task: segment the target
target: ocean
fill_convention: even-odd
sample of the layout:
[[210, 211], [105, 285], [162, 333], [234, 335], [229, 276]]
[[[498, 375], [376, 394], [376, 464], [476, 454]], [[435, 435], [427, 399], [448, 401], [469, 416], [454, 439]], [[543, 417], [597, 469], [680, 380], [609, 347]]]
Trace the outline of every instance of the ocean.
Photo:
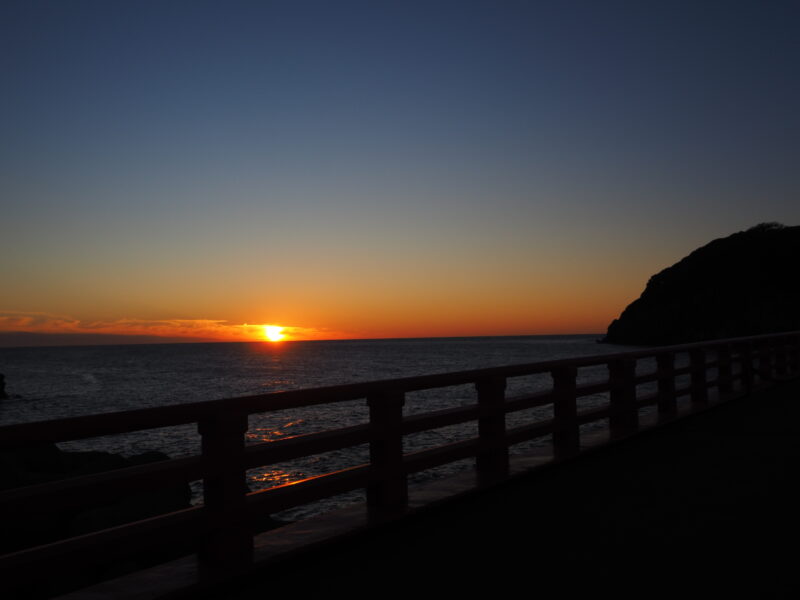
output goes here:
[[[0, 400], [0, 424], [8, 424], [324, 386], [619, 352], [633, 348], [595, 343], [598, 335], [570, 335], [566, 336], [534, 336], [285, 342], [167, 344], [31, 348], [0, 348], [0, 370], [5, 376], [8, 399]], [[366, 422], [368, 413], [365, 400], [251, 415], [247, 439], [250, 444]], [[199, 453], [199, 437], [194, 426], [179, 426], [58, 444], [65, 450], [102, 450], [129, 456], [156, 449], [174, 458]], [[248, 471], [248, 485], [253, 491], [366, 462], [368, 448], [357, 447]], [[473, 403], [476, 397], [470, 385], [412, 393], [407, 395], [405, 413], [410, 414]], [[404, 442], [406, 453], [476, 435], [476, 424], [465, 424], [407, 436]], [[359, 493], [352, 494], [284, 512], [276, 517], [293, 520], [303, 518], [360, 498]], [[535, 391], [550, 385], [549, 376], [541, 375], [509, 381], [508, 395]], [[445, 475], [472, 466], [468, 460], [415, 475], [411, 483]], [[523, 411], [509, 416], [509, 427], [530, 417]], [[194, 500], [201, 501], [201, 482], [193, 484]], [[581, 369], [580, 379], [593, 379], [591, 369]], [[543, 406], [534, 416], [546, 418], [549, 408]], [[525, 452], [525, 446], [511, 452]]]

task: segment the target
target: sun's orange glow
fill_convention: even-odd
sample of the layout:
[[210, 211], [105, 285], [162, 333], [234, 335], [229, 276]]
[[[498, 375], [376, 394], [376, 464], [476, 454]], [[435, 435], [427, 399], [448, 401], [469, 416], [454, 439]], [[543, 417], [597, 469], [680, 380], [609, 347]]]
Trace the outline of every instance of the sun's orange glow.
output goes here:
[[264, 328], [264, 334], [267, 340], [273, 342], [277, 342], [282, 340], [286, 337], [283, 331], [284, 328], [280, 326], [270, 325], [265, 325]]

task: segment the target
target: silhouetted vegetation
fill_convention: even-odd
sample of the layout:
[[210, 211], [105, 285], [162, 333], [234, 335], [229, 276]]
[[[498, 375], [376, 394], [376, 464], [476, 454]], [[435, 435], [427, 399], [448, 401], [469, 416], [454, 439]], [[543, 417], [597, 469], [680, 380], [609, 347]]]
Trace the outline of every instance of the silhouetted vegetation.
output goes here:
[[747, 232], [759, 232], [775, 230], [780, 229], [784, 229], [787, 227], [781, 223], [775, 222], [763, 222], [748, 229]]

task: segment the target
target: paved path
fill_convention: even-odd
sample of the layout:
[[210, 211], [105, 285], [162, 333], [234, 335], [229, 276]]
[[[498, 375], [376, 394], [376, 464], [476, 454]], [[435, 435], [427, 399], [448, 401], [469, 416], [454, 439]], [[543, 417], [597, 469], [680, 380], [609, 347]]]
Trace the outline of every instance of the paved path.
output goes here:
[[800, 494], [792, 485], [800, 473], [800, 382], [792, 382], [750, 399], [739, 400], [556, 468], [544, 470], [482, 495], [439, 508], [409, 522], [394, 525], [303, 560], [302, 564], [264, 571], [254, 582], [224, 595], [230, 598], [266, 598], [285, 593], [302, 598], [344, 594], [353, 597], [483, 596], [571, 598], [588, 594], [643, 598], [800, 598]]

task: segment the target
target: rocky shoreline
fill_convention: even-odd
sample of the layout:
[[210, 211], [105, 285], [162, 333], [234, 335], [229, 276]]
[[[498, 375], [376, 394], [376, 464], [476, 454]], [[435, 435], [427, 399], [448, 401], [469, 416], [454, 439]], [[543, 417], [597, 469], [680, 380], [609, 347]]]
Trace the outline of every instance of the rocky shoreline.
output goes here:
[[[4, 515], [0, 537], [0, 554], [10, 553], [192, 507], [191, 490], [188, 483], [176, 483], [137, 492], [122, 492], [114, 497], [87, 501], [78, 507], [60, 507], [56, 495], [52, 500], [51, 508], [34, 515]], [[50, 442], [0, 449], [0, 491], [132, 467], [170, 459], [164, 452], [152, 451], [128, 457], [104, 451], [67, 451]], [[47, 598], [186, 555], [197, 550], [189, 545], [162, 546], [136, 554], [123, 561], [116, 560], [77, 572], [61, 573], [56, 577], [31, 575], [25, 579], [24, 589], [4, 589], [14, 597], [30, 599]], [[260, 532], [286, 524], [266, 516], [253, 526]]]
[[[123, 493], [109, 500], [88, 501], [79, 507], [65, 508], [59, 506], [57, 497], [52, 498], [52, 508], [33, 517], [17, 518], [13, 515], [5, 515], [0, 540], [0, 553], [9, 553], [112, 527], [189, 507], [192, 494], [187, 483], [164, 486], [158, 489], [131, 493]], [[145, 464], [169, 459], [165, 453], [153, 451], [130, 457], [99, 451], [62, 451], [56, 444], [41, 443], [0, 450], [0, 491]], [[29, 579], [23, 592], [26, 598], [46, 597], [173, 558], [185, 553], [183, 549], [174, 547], [135, 556], [123, 563], [113, 561], [81, 573], [70, 573], [68, 578], [37, 577]]]

